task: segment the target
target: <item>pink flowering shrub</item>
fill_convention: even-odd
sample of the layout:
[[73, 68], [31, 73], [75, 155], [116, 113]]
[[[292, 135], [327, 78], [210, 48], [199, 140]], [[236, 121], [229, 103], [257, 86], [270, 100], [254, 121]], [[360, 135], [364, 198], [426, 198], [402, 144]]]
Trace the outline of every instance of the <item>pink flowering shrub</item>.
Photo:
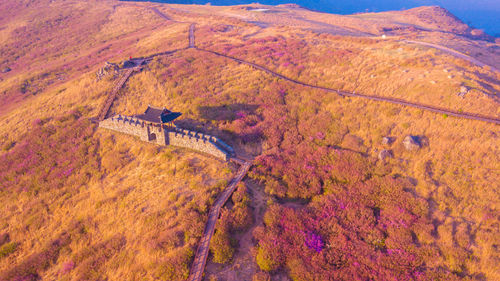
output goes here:
[[94, 128], [89, 121], [81, 117], [81, 112], [73, 112], [72, 114], [52, 120], [35, 120], [30, 130], [17, 144], [4, 154], [0, 156], [0, 188], [6, 188], [36, 193], [40, 191], [61, 187], [65, 185], [71, 186], [81, 184], [87, 181], [91, 175], [98, 172], [97, 140], [92, 137]]
[[[263, 109], [261, 127], [267, 142], [273, 142], [273, 148], [257, 158], [249, 176], [263, 183], [266, 192], [278, 199], [302, 199], [310, 202], [297, 210], [274, 204], [269, 207], [264, 218], [264, 227], [259, 227], [253, 232], [257, 243], [254, 253], [257, 263], [261, 270], [271, 272], [285, 270], [293, 280], [430, 280], [459, 279], [458, 275], [445, 267], [425, 262], [432, 258], [439, 257], [440, 251], [437, 246], [419, 241], [418, 237], [431, 235], [433, 226], [428, 217], [428, 205], [425, 200], [417, 198], [410, 192], [412, 184], [404, 179], [386, 175], [377, 175], [373, 160], [359, 153], [331, 145], [335, 139], [330, 136], [331, 127], [320, 120], [329, 120], [327, 114], [312, 122], [313, 118], [305, 113], [295, 120], [285, 109], [281, 110], [279, 102], [269, 103], [271, 110]], [[279, 91], [268, 98], [279, 101]], [[301, 130], [292, 130], [296, 126]]]
[[[426, 259], [439, 255], [438, 248], [432, 245], [420, 245], [413, 234], [424, 225], [431, 224], [425, 217], [414, 212], [424, 208], [426, 204], [401, 191], [407, 183], [396, 179], [386, 178], [383, 180], [396, 181], [391, 184], [398, 189], [395, 193], [402, 196], [382, 205], [378, 198], [367, 196], [372, 192], [376, 192], [384, 182], [369, 181], [352, 185], [336, 195], [324, 195], [316, 197], [315, 201], [300, 209], [296, 210], [272, 204], [265, 215], [265, 226], [254, 231], [254, 235], [258, 242], [256, 250], [256, 261], [262, 270], [271, 271], [286, 269], [294, 280], [438, 280], [459, 278], [451, 272], [426, 265]], [[408, 203], [400, 203], [403, 199]], [[375, 206], [381, 206], [380, 210]]]

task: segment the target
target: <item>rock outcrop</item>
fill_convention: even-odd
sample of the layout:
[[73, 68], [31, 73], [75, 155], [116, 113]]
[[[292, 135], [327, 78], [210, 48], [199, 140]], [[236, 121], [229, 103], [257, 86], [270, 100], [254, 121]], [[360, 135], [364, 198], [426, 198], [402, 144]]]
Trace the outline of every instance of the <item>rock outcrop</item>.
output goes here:
[[458, 96], [462, 97], [463, 99], [465, 96], [469, 91], [468, 87], [464, 86], [461, 86], [460, 89], [460, 93], [459, 91]]
[[116, 64], [108, 62], [106, 62], [104, 66], [105, 67], [103, 67], [97, 71], [96, 75], [97, 81], [101, 80], [104, 76], [106, 76], [110, 74], [117, 74], [118, 70], [119, 70], [119, 66]]
[[409, 135], [408, 136], [407, 135], [403, 141], [404, 148], [410, 151], [414, 151], [419, 149], [421, 148], [421, 144], [418, 137], [417, 136], [413, 136]]
[[378, 155], [379, 160], [384, 161], [389, 158], [392, 158], [392, 151], [388, 150], [384, 150], [386, 149], [382, 150], [381, 150]]
[[393, 140], [391, 137], [383, 137], [382, 140], [382, 145], [388, 145], [392, 144]]

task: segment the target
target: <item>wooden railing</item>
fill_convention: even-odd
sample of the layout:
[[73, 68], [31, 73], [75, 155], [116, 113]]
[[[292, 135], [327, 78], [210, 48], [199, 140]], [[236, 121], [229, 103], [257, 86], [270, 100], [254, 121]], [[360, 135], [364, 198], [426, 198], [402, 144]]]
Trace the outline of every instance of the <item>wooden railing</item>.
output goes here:
[[143, 64], [145, 60], [144, 59], [140, 59], [135, 61], [136, 65], [135, 67], [127, 69], [123, 74], [115, 85], [114, 87], [107, 97], [100, 110], [97, 117], [97, 120], [100, 121], [104, 120], [108, 114], [109, 110], [111, 107], [119, 91], [124, 85], [133, 72], [139, 70], [141, 65]]
[[228, 186], [218, 198], [210, 209], [207, 223], [201, 239], [200, 240], [192, 266], [188, 280], [191, 281], [202, 281], [203, 273], [205, 267], [209, 252], [210, 241], [214, 233], [216, 222], [219, 216], [221, 209], [228, 200], [236, 188], [238, 183], [242, 180], [247, 173], [252, 163], [237, 159], [233, 162], [243, 163], [234, 178], [230, 182]]

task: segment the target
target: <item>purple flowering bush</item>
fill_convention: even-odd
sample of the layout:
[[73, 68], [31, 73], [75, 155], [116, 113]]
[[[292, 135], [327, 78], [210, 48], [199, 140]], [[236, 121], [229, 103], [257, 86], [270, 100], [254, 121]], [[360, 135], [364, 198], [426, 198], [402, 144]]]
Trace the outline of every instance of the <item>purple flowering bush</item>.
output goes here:
[[92, 137], [93, 127], [87, 119], [83, 118], [78, 110], [68, 115], [51, 120], [35, 120], [30, 129], [22, 139], [4, 154], [0, 155], [0, 189], [11, 189], [36, 193], [40, 191], [69, 186], [76, 186], [86, 182], [93, 174], [98, 173], [97, 140]]

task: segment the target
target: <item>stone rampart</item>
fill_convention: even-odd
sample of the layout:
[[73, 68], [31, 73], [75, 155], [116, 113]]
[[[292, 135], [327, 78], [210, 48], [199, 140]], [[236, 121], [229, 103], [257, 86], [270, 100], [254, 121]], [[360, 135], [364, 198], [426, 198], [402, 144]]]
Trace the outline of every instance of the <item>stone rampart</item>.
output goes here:
[[227, 161], [235, 152], [230, 146], [213, 136], [194, 131], [187, 130], [180, 128], [165, 129], [161, 127], [150, 124], [134, 117], [117, 115], [99, 122], [99, 127], [105, 128], [138, 137], [143, 141], [161, 145], [172, 145], [191, 149], [202, 152]]
[[117, 115], [99, 122], [99, 127], [100, 127], [120, 132], [138, 137], [142, 140], [148, 140], [147, 126], [145, 123], [134, 118], [125, 116]]
[[168, 131], [168, 144], [176, 146], [188, 148], [212, 155], [218, 158], [225, 160], [229, 160], [230, 154], [226, 150], [222, 149], [215, 144], [217, 139], [215, 137], [197, 132], [177, 128], [173, 131]]

